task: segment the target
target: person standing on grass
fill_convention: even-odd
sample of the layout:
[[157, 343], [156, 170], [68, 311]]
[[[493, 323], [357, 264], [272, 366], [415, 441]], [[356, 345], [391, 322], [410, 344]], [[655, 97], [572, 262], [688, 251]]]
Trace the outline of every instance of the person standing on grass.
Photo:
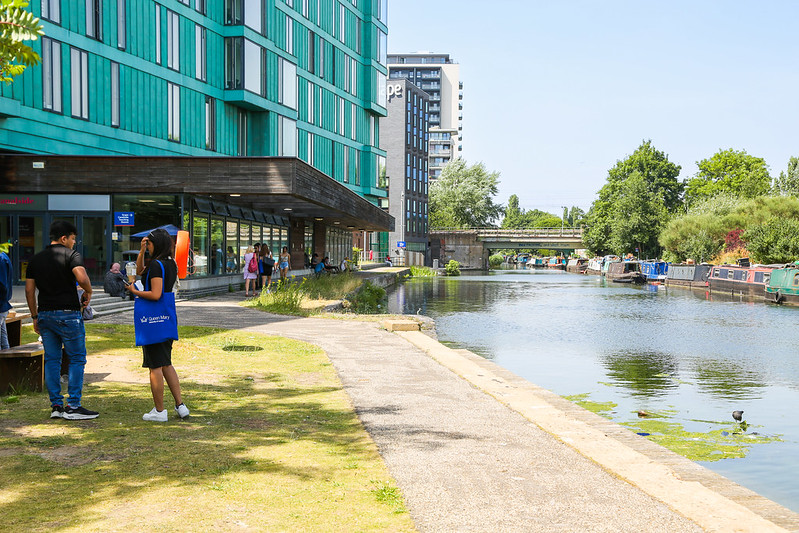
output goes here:
[[[100, 414], [80, 406], [86, 360], [85, 328], [81, 312], [90, 302], [92, 295], [92, 287], [80, 254], [75, 249], [77, 229], [71, 222], [57, 221], [52, 223], [49, 229], [51, 244], [34, 256], [27, 265], [25, 292], [35, 332], [41, 336], [44, 349], [44, 378], [51, 404], [51, 418], [62, 418], [70, 420], [96, 419]], [[61, 374], [62, 346], [69, 362], [68, 379], [68, 399], [66, 407], [61, 392]], [[79, 299], [76, 289], [76, 283], [85, 291]], [[36, 294], [38, 288], [38, 301]]]
[[288, 251], [288, 248], [284, 246], [279, 256], [279, 265], [280, 277], [281, 281], [286, 281], [290, 265], [291, 257]]
[[[149, 290], [140, 290], [132, 285], [127, 286], [131, 293], [140, 298], [154, 301], [159, 300], [164, 292], [172, 292], [177, 279], [177, 266], [173, 258], [173, 241], [167, 231], [159, 228], [152, 231], [148, 237], [144, 238], [136, 261], [138, 274], [148, 282]], [[162, 342], [142, 346], [143, 354], [143, 367], [148, 368], [151, 390], [155, 406], [150, 412], [143, 415], [143, 421], [167, 422], [168, 414], [164, 406], [164, 383], [165, 379], [175, 402], [175, 411], [182, 420], [189, 416], [189, 411], [183, 402], [178, 375], [172, 364], [171, 358], [173, 341], [169, 339]], [[151, 259], [145, 269], [144, 260], [145, 250], [149, 253]]]

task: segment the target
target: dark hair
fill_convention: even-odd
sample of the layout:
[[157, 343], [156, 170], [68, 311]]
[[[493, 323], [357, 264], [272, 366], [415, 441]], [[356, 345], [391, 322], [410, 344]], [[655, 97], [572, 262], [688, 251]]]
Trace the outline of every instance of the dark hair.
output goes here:
[[152, 243], [154, 248], [151, 260], [167, 259], [173, 257], [173, 252], [174, 244], [171, 237], [167, 231], [161, 228], [153, 230], [148, 236], [148, 238]]
[[77, 235], [77, 228], [70, 222], [63, 220], [57, 220], [50, 225], [49, 234], [51, 241], [59, 240], [61, 237], [66, 236]]
[[270, 253], [271, 253], [269, 248], [264, 242], [264, 244], [260, 249], [259, 256], [262, 257], [267, 255]]

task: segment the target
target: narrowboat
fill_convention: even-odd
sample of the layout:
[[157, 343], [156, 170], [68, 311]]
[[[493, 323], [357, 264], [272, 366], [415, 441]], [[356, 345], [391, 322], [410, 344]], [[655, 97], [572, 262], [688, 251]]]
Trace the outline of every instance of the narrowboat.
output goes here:
[[578, 273], [584, 273], [588, 266], [588, 260], [583, 258], [578, 258], [576, 259], [569, 259], [565, 269], [569, 272]]
[[546, 266], [544, 258], [536, 257], [535, 258], [531, 258], [527, 265], [529, 265], [536, 268], [543, 268]]
[[645, 260], [640, 262], [640, 266], [641, 272], [647, 282], [652, 283], [661, 283], [665, 281], [670, 264], [664, 261], [650, 260]]
[[585, 273], [592, 275], [601, 275], [602, 265], [602, 258], [596, 257], [589, 260], [587, 266]]
[[546, 267], [550, 269], [554, 269], [565, 270], [566, 266], [564, 258], [558, 257], [550, 257], [546, 265]]
[[781, 268], [775, 268], [772, 272], [768, 284], [765, 288], [765, 297], [766, 301], [791, 305], [799, 305], [799, 265], [795, 264], [791, 264]]
[[637, 261], [624, 261], [620, 262], [611, 262], [607, 271], [606, 278], [611, 281], [619, 283], [645, 283], [645, 278], [641, 271], [640, 263]]
[[695, 287], [708, 288], [708, 280], [712, 265], [704, 264], [671, 264], [668, 269], [665, 282], [666, 286], [681, 286], [693, 288]]
[[769, 283], [772, 271], [782, 265], [761, 265], [745, 266], [740, 265], [720, 265], [712, 267], [708, 279], [710, 291], [734, 295], [764, 297], [766, 287]]
[[601, 275], [606, 276], [610, 265], [614, 263], [621, 262], [621, 258], [615, 255], [607, 255], [602, 259], [602, 264]]

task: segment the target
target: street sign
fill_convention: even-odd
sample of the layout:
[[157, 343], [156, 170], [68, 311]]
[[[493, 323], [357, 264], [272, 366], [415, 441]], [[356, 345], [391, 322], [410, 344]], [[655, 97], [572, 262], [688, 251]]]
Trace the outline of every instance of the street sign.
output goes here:
[[406, 242], [404, 241], [398, 241], [397, 244], [397, 248], [405, 248], [406, 246]]
[[114, 226], [134, 226], [134, 212], [114, 212]]

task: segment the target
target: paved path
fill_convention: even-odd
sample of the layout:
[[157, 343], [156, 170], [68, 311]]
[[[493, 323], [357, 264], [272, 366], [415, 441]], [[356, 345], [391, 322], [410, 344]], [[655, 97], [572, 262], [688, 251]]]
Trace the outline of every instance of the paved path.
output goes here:
[[[421, 531], [653, 531], [674, 532], [712, 530], [777, 531], [781, 529], [731, 501], [734, 526], [724, 520], [727, 500], [720, 496], [719, 523], [712, 515], [697, 517], [670, 502], [678, 512], [633, 484], [567, 445], [571, 438], [560, 434], [560, 440], [495, 398], [505, 392], [486, 394], [492, 384], [524, 392], [526, 383], [489, 363], [455, 357], [477, 369], [478, 378], [490, 381], [480, 389], [430, 356], [423, 342], [384, 331], [377, 323], [348, 320], [281, 317], [238, 306], [241, 296], [236, 293], [178, 303], [180, 324], [244, 329], [303, 340], [322, 346], [330, 358], [363, 423], [399, 485], [416, 527]], [[131, 312], [101, 318], [103, 322], [132, 323]], [[691, 483], [684, 498], [692, 502]]]

